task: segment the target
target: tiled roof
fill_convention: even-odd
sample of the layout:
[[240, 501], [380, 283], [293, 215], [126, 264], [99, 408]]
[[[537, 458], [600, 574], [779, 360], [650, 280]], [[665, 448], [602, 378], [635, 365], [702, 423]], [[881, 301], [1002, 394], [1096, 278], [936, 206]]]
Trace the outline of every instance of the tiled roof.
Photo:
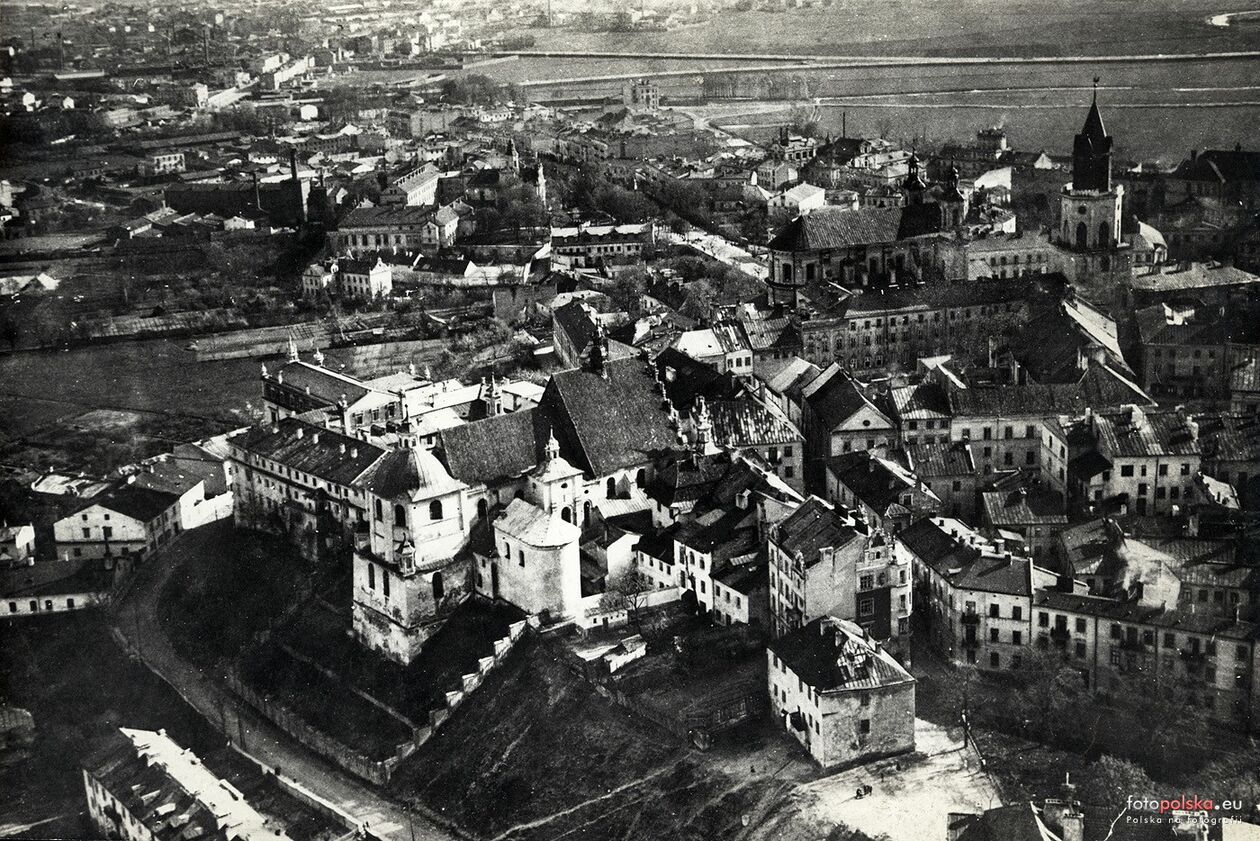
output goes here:
[[1188, 426], [1186, 417], [1176, 412], [1159, 412], [1136, 409], [1112, 415], [1095, 414], [1095, 428], [1101, 448], [1111, 459], [1131, 457], [1199, 454], [1201, 450], [1196, 431]]
[[546, 418], [535, 408], [496, 416], [442, 430], [439, 434], [439, 453], [454, 478], [471, 485], [520, 476], [532, 469], [538, 464], [548, 434]]
[[549, 513], [527, 501], [516, 497], [496, 519], [494, 525], [498, 532], [508, 535], [534, 547], [557, 547], [576, 542], [581, 537], [581, 530], [576, 526], [563, 520], [558, 513]]
[[935, 233], [941, 231], [939, 210], [933, 203], [917, 206], [882, 208], [867, 207], [854, 210], [845, 210], [822, 208], [794, 219], [776, 234], [769, 244], [771, 251], [805, 251], [825, 249], [846, 249], [860, 245], [889, 243], [908, 238]]
[[811, 496], [787, 518], [774, 527], [770, 540], [792, 557], [799, 553], [807, 567], [815, 565], [821, 560], [822, 549], [835, 549], [866, 536], [865, 524], [854, 521], [851, 516], [819, 498]]
[[310, 424], [296, 418], [285, 418], [273, 424], [255, 427], [231, 440], [234, 446], [303, 473], [307, 473], [339, 485], [348, 486], [361, 477], [367, 469], [385, 454], [385, 450], [370, 443]]
[[1062, 496], [1045, 489], [1034, 489], [1030, 491], [1020, 488], [1013, 490], [988, 491], [981, 494], [986, 517], [995, 526], [1016, 526], [1030, 524], [1054, 525], [1068, 523]]
[[789, 420], [751, 399], [738, 400], [716, 400], [708, 403], [715, 440], [719, 443], [733, 442], [736, 446], [789, 444], [803, 442], [803, 436]]
[[580, 353], [593, 341], [597, 333], [597, 324], [582, 301], [574, 300], [553, 311], [553, 316], [557, 329], [563, 332], [575, 349]]
[[1089, 615], [1109, 620], [1147, 625], [1164, 630], [1177, 630], [1188, 633], [1240, 640], [1256, 640], [1259, 630], [1255, 622], [1235, 621], [1232, 617], [1223, 617], [1200, 611], [1194, 612], [1147, 606], [1139, 603], [1118, 601], [1101, 597], [1072, 594], [1048, 590], [1039, 590], [1034, 597], [1034, 607]]
[[815, 620], [785, 636], [771, 642], [768, 647], [801, 681], [820, 692], [836, 690], [853, 691], [912, 683], [914, 679], [889, 653], [866, 639], [860, 628], [848, 622], [825, 617]]
[[418, 225], [427, 221], [432, 212], [429, 207], [402, 205], [356, 208], [347, 213], [338, 224], [339, 229], [362, 227], [375, 227], [385, 225]]
[[309, 388], [309, 396], [334, 406], [344, 396], [348, 403], [353, 404], [372, 391], [352, 377], [303, 361], [294, 361], [286, 364], [276, 372], [277, 382], [282, 378], [284, 386], [304, 392]]
[[594, 476], [607, 476], [620, 469], [643, 463], [675, 446], [676, 437], [662, 408], [658, 389], [649, 364], [637, 359], [624, 359], [605, 362], [605, 376], [581, 368], [554, 374], [547, 387], [541, 405], [554, 426], [564, 454], [569, 461]]
[[914, 474], [922, 478], [973, 475], [976, 471], [971, 448], [961, 442], [952, 442], [945, 444], [922, 444], [905, 446], [904, 450], [910, 461]]
[[1236, 267], [1216, 264], [1209, 265], [1200, 263], [1187, 265], [1170, 265], [1163, 267], [1157, 272], [1142, 274], [1135, 274], [1130, 283], [1134, 290], [1152, 292], [1173, 292], [1224, 286], [1260, 284], [1260, 277]]
[[121, 802], [124, 808], [145, 827], [145, 835], [161, 841], [287, 841], [288, 836], [253, 808], [237, 790], [215, 776], [200, 759], [168, 738], [165, 733], [122, 728], [107, 744], [89, 757], [85, 762], [87, 772]]

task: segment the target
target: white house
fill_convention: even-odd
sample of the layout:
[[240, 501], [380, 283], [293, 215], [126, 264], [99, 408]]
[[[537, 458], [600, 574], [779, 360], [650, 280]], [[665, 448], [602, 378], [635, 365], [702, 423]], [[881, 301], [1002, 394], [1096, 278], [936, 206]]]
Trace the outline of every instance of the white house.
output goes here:
[[180, 495], [136, 485], [132, 476], [129, 481], [88, 500], [82, 508], [56, 521], [54, 531], [58, 557], [64, 559], [115, 557], [144, 557], [166, 543], [183, 529], [179, 519]]

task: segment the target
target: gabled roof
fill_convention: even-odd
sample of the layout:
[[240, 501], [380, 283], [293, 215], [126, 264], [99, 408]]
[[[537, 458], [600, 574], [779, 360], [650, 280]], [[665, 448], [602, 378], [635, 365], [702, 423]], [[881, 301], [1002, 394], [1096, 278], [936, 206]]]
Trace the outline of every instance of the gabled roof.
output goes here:
[[914, 679], [888, 652], [869, 641], [859, 627], [850, 622], [823, 616], [770, 643], [769, 648], [803, 683], [820, 692], [837, 690], [852, 691], [913, 683]]
[[804, 391], [805, 401], [819, 421], [829, 430], [837, 428], [862, 409], [868, 408], [882, 417], [886, 426], [891, 427], [892, 423], [863, 395], [857, 385], [849, 376], [834, 366], [811, 382]]
[[[906, 238], [939, 232], [939, 212], [934, 205], [920, 205], [911, 207], [867, 208], [848, 210], [822, 208], [792, 220], [769, 242], [769, 249], [779, 251], [805, 251], [825, 249], [847, 249], [858, 245], [891, 243]], [[928, 219], [920, 208], [929, 208], [936, 219]]]
[[661, 406], [659, 394], [650, 364], [638, 359], [621, 359], [604, 362], [605, 376], [585, 369], [576, 369], [555, 374], [548, 384], [540, 405], [553, 424], [564, 455], [572, 463], [593, 476], [607, 476], [620, 469], [647, 462], [656, 454], [667, 451], [675, 445], [676, 437]]
[[438, 450], [453, 478], [472, 485], [523, 475], [538, 464], [547, 436], [545, 416], [533, 408], [495, 416], [443, 430], [439, 434]]
[[864, 523], [855, 520], [845, 512], [838, 510], [834, 506], [815, 496], [811, 496], [788, 517], [775, 527], [770, 538], [783, 551], [792, 556], [799, 554], [808, 568], [821, 560], [821, 550], [826, 549], [836, 549], [855, 540], [864, 539], [867, 533]]
[[179, 500], [178, 495], [161, 490], [124, 483], [85, 501], [79, 508], [98, 506], [144, 523], [151, 521], [177, 504]]

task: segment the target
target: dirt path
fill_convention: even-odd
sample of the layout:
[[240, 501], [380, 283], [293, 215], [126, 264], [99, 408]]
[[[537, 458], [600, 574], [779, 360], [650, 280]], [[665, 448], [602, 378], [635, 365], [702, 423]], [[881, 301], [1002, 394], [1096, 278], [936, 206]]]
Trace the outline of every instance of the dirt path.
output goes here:
[[157, 617], [157, 603], [166, 581], [177, 568], [196, 553], [214, 552], [217, 544], [223, 543], [232, 524], [228, 520], [186, 532], [181, 538], [147, 560], [133, 578], [117, 610], [116, 627], [143, 662], [248, 755], [296, 783], [353, 819], [374, 837], [388, 841], [449, 841], [457, 836], [433, 822], [336, 769], [264, 719], [196, 667], [177, 656]]

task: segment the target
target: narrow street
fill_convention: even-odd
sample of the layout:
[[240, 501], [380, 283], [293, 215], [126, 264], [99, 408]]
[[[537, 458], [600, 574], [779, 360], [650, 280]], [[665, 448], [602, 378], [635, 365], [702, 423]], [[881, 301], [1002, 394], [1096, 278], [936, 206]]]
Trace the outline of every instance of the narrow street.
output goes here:
[[158, 619], [157, 605], [161, 592], [171, 573], [192, 556], [214, 552], [232, 526], [229, 520], [191, 530], [143, 563], [117, 606], [116, 627], [146, 665], [169, 684], [205, 718], [225, 732], [241, 750], [354, 819], [371, 836], [387, 841], [447, 841], [457, 836], [339, 770], [273, 726], [196, 667], [177, 656]]

